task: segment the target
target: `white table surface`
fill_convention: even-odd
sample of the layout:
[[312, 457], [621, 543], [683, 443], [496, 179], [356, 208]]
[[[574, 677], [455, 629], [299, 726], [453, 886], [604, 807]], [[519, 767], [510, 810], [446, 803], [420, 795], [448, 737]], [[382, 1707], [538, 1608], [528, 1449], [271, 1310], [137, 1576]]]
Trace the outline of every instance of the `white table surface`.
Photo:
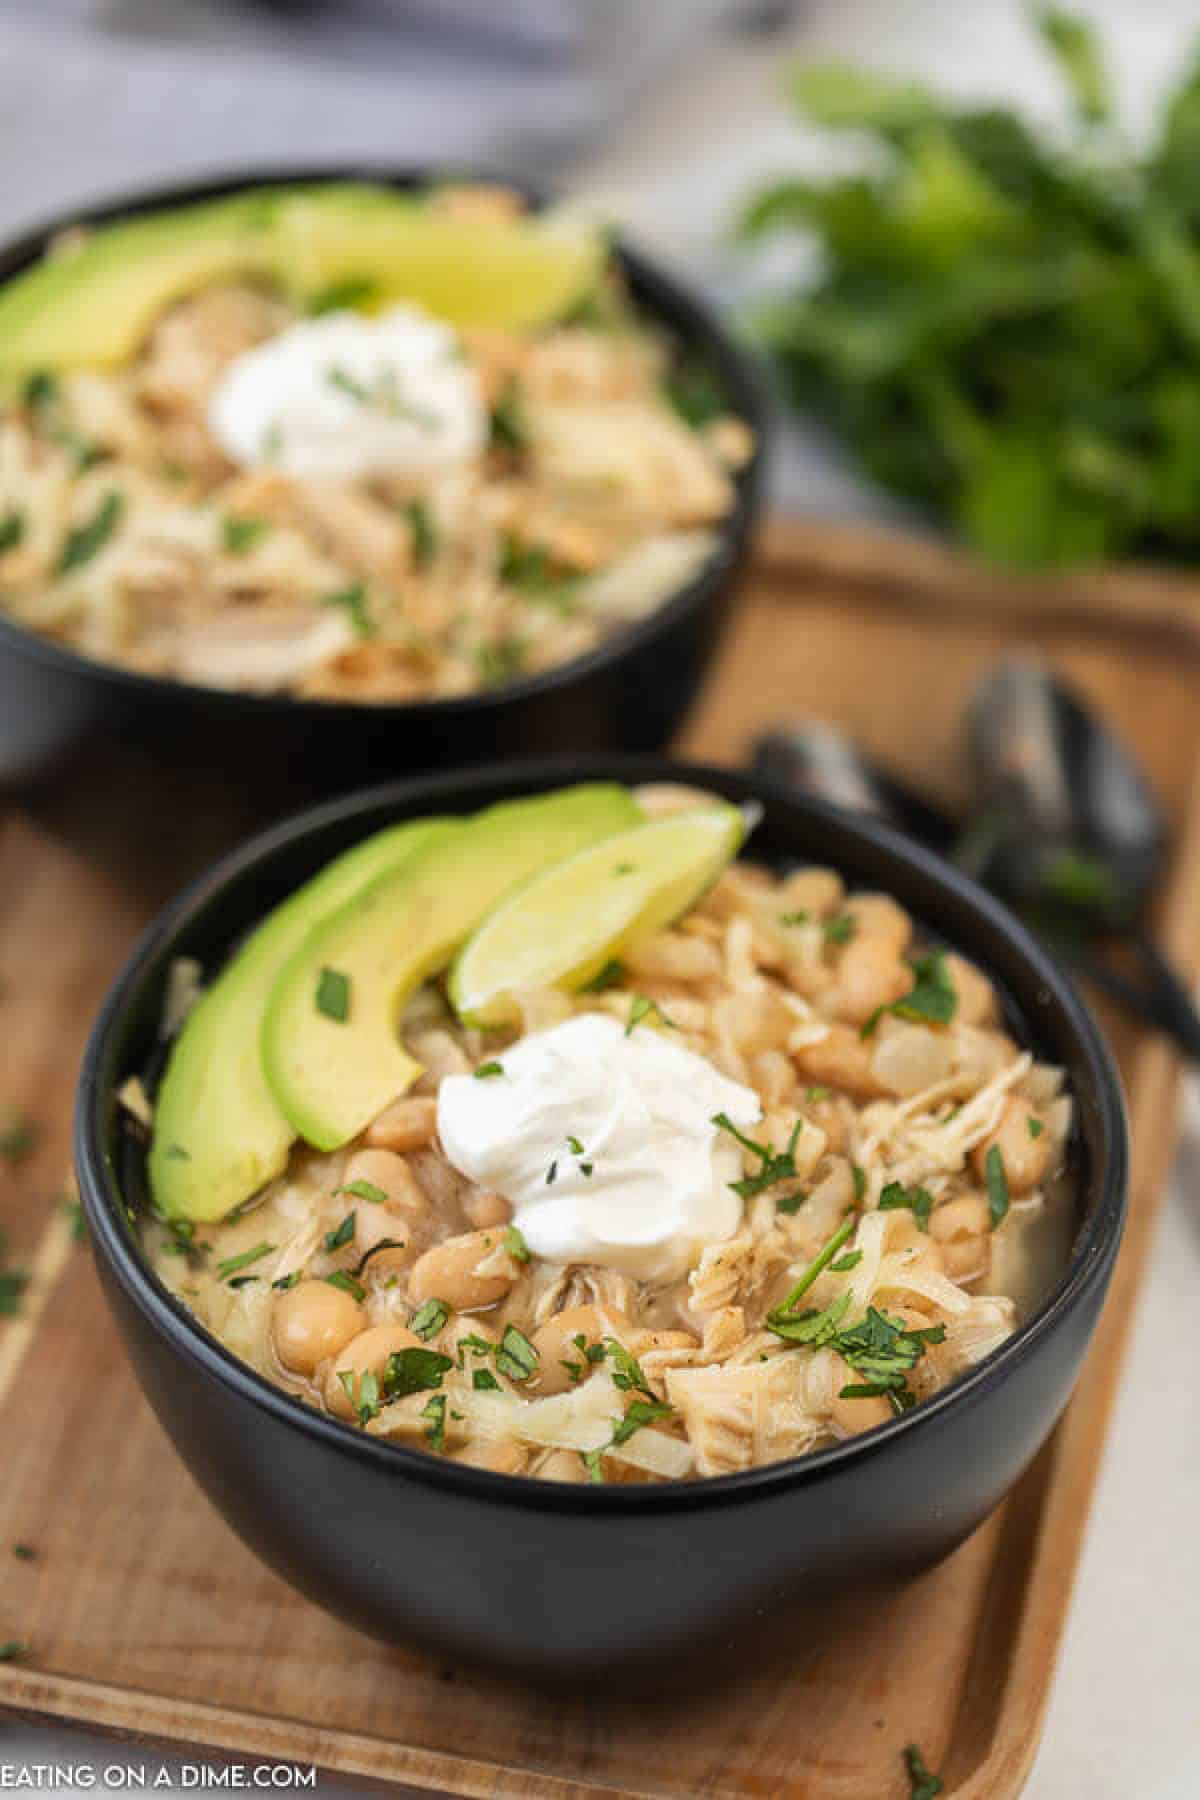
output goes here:
[[[1195, 1800], [1200, 1793], [1200, 1413], [1190, 1343], [1200, 1290], [1200, 1094], [1189, 1095], [1190, 1129], [1154, 1251], [1095, 1503], [1042, 1745], [1026, 1795], [1035, 1800]], [[619, 145], [593, 155], [579, 172], [581, 186], [653, 246], [728, 294], [738, 278], [713, 244], [746, 184], [820, 155], [815, 142], [794, 124], [779, 98], [781, 50], [836, 52], [951, 80], [961, 91], [1007, 99], [1017, 92], [1033, 111], [1054, 117], [1057, 98], [1014, 0], [810, 0], [781, 41], [703, 44], [634, 116]], [[1094, 0], [1085, 9], [1102, 20], [1117, 46], [1122, 96], [1134, 131], [1146, 121], [1166, 71], [1186, 48], [1196, 9], [1186, 0]], [[0, 1771], [58, 1761], [92, 1766], [135, 1760], [165, 1783], [157, 1792], [184, 1792], [178, 1764], [79, 1732], [0, 1721]], [[794, 432], [775, 466], [775, 500], [802, 510], [882, 510], [819, 445]], [[359, 1791], [327, 1776], [317, 1790], [327, 1800]]]

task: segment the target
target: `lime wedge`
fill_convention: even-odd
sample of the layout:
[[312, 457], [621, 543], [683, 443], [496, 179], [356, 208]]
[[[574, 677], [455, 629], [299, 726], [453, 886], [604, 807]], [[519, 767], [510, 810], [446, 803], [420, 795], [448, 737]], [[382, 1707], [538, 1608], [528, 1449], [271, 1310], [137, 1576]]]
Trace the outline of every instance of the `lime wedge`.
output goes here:
[[282, 281], [305, 303], [339, 292], [363, 294], [360, 304], [372, 312], [400, 300], [414, 303], [457, 327], [534, 328], [563, 315], [594, 286], [606, 259], [605, 243], [596, 230], [572, 219], [550, 213], [471, 222], [426, 206], [419, 198], [393, 195], [357, 199], [342, 189], [332, 196], [318, 192], [301, 193], [281, 207], [276, 230], [277, 267]]
[[469, 1024], [491, 1026], [511, 1020], [516, 1011], [514, 996], [522, 990], [553, 986], [575, 991], [588, 983], [633, 940], [653, 934], [690, 908], [736, 854], [746, 833], [746, 820], [736, 807], [720, 804], [654, 821], [608, 838], [541, 872], [494, 908], [465, 945], [452, 970], [449, 995], [459, 1015]]

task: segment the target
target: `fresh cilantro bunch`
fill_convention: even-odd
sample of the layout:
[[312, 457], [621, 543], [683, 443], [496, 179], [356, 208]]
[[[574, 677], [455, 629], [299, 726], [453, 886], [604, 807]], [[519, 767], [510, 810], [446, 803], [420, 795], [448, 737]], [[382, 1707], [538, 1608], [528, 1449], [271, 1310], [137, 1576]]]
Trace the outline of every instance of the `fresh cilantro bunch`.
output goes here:
[[1008, 108], [957, 105], [923, 86], [840, 65], [804, 64], [789, 79], [794, 103], [810, 123], [863, 134], [874, 154], [861, 172], [830, 181], [784, 180], [753, 197], [740, 222], [746, 239], [799, 232], [818, 243], [822, 269], [814, 284], [775, 299], [758, 314], [758, 328], [794, 404], [831, 422], [876, 480], [926, 506], [987, 555], [1012, 564], [1043, 565], [1137, 554], [1189, 557], [1200, 552], [1200, 77], [1200, 56], [1167, 101], [1149, 148], [1136, 155], [1116, 134], [1100, 47], [1085, 22], [1051, 9], [1036, 22], [1074, 97], [1075, 131], [1068, 145], [1047, 141]]

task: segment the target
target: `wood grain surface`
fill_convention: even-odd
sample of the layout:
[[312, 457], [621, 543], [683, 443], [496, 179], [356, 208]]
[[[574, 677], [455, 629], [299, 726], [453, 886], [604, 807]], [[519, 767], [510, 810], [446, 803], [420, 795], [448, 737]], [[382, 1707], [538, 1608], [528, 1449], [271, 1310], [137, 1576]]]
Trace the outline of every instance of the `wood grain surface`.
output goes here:
[[[599, 1796], [794, 1796], [798, 1800], [903, 1800], [902, 1745], [915, 1739], [959, 1800], [1017, 1795], [1033, 1758], [1132, 1311], [1172, 1154], [1178, 1068], [1166, 1045], [1105, 1014], [1129, 1090], [1135, 1149], [1131, 1223], [1100, 1332], [1065, 1422], [1004, 1507], [947, 1562], [847, 1625], [801, 1619], [790, 1664], [757, 1670], [752, 1643], [738, 1647], [716, 1690], [702, 1699], [613, 1704], [593, 1690], [551, 1699], [378, 1645], [324, 1617], [259, 1565], [216, 1517], [176, 1460], [141, 1399], [61, 1201], [75, 1072], [86, 1031], [106, 985], [153, 907], [248, 822], [159, 783], [150, 753], [112, 745], [104, 755], [5, 814], [0, 835], [0, 1103], [23, 1108], [42, 1128], [32, 1155], [0, 1170], [0, 1213], [11, 1257], [35, 1275], [20, 1317], [0, 1322], [0, 1567], [0, 1636], [28, 1642], [28, 1658], [0, 1666], [0, 1703], [34, 1713], [246, 1757], [293, 1758], [408, 1790], [540, 1800], [599, 1800]], [[1159, 918], [1163, 943], [1194, 972], [1200, 919], [1200, 608], [1185, 584], [1072, 580], [1038, 599], [935, 547], [835, 530], [773, 526], [749, 580], [718, 671], [701, 698], [680, 748], [718, 760], [742, 761], [758, 731], [790, 716], [826, 715], [852, 730], [872, 753], [946, 802], [962, 794], [962, 710], [972, 684], [998, 653], [1019, 646], [1050, 655], [1136, 744], [1176, 826], [1175, 855]], [[16, 1541], [36, 1549], [31, 1562], [10, 1558]]]

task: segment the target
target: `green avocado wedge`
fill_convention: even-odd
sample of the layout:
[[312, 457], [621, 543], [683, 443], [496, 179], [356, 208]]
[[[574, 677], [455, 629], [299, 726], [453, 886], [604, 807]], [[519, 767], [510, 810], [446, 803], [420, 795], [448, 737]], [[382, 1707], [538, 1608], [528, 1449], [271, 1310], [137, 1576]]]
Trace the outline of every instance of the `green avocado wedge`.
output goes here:
[[397, 1026], [407, 999], [422, 982], [447, 965], [460, 945], [499, 900], [537, 871], [597, 841], [625, 832], [641, 815], [631, 792], [617, 785], [594, 784], [497, 805], [465, 820], [455, 833], [430, 844], [362, 891], [306, 938], [279, 973], [268, 1000], [261, 1038], [263, 1068], [279, 1109], [297, 1134], [324, 1151], [347, 1142], [414, 1081], [421, 1069], [399, 1041]]
[[714, 802], [711, 806], [645, 823], [543, 870], [495, 908], [464, 947], [451, 973], [449, 992], [456, 1011], [468, 1024], [486, 1026], [508, 1023], [514, 1014], [514, 995], [519, 989], [553, 986], [575, 991], [589, 982], [631, 942], [662, 929], [696, 902], [740, 849], [748, 824], [739, 808]]
[[259, 1048], [261, 1019], [272, 984], [283, 965], [318, 923], [385, 871], [455, 827], [447, 821], [423, 820], [387, 828], [343, 854], [267, 916], [191, 1010], [173, 1047], [156, 1098], [148, 1174], [155, 1207], [167, 1218], [203, 1222], [221, 1219], [283, 1169], [295, 1135], [274, 1100], [263, 1072]]
[[560, 316], [595, 286], [607, 254], [602, 234], [572, 217], [545, 213], [479, 223], [427, 204], [427, 196], [364, 183], [329, 183], [321, 185], [249, 189], [229, 197], [158, 210], [98, 225], [0, 284], [0, 388], [11, 388], [33, 372], [120, 367], [136, 354], [157, 319], [169, 306], [215, 282], [246, 279], [277, 287], [308, 312], [350, 307], [372, 311], [403, 299], [455, 324], [527, 330]]

